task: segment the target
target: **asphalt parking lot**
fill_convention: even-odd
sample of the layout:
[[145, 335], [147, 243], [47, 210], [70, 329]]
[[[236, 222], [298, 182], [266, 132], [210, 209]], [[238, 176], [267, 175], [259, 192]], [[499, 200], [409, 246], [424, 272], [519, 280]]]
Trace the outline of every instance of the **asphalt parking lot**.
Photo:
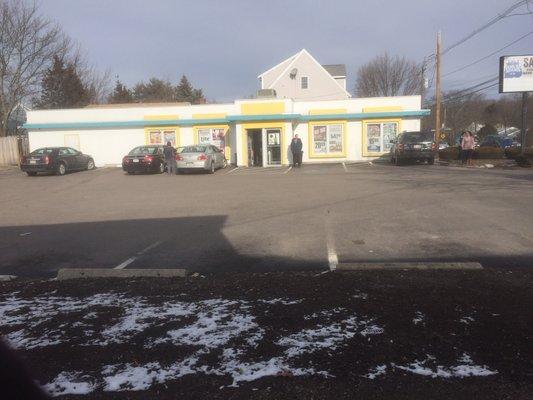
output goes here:
[[29, 177], [14, 169], [0, 171], [2, 212], [0, 216], [0, 274], [10, 274], [22, 277], [54, 277], [59, 268], [79, 267], [130, 268], [182, 268], [199, 272], [307, 270], [328, 268], [332, 263], [408, 261], [480, 261], [484, 267], [511, 268], [533, 266], [533, 170], [467, 169], [420, 165], [393, 167], [388, 164], [356, 164], [304, 165], [301, 169], [279, 168], [262, 169], [228, 168], [211, 175], [205, 174], [128, 176], [119, 169], [101, 169], [69, 174], [63, 177], [51, 176]]

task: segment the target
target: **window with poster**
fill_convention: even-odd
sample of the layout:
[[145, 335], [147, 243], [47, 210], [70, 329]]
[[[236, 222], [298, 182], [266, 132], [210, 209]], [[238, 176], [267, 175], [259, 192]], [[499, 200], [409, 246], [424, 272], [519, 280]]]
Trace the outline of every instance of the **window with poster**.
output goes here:
[[365, 121], [363, 124], [363, 155], [366, 156], [378, 155], [389, 152], [392, 146], [391, 141], [397, 137], [400, 129], [400, 120], [388, 120], [386, 121]]
[[173, 147], [177, 147], [179, 143], [178, 142], [177, 128], [146, 128], [146, 145], [166, 145], [170, 141]]
[[336, 122], [334, 123], [310, 123], [310, 157], [341, 157], [345, 156], [345, 140], [344, 138], [346, 126], [345, 122]]
[[215, 146], [219, 148], [220, 150], [225, 151], [225, 144], [226, 127], [203, 127], [196, 129], [197, 144], [210, 144]]

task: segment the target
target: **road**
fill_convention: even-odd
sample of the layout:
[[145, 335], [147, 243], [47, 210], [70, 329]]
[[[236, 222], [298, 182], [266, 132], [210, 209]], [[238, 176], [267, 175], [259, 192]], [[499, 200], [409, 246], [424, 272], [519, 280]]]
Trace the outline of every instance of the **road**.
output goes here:
[[250, 169], [246, 168], [219, 170], [214, 175], [190, 174], [182, 176], [150, 175], [128, 176], [118, 169], [101, 169], [70, 174], [63, 177], [50, 176], [28, 177], [16, 170], [0, 170], [0, 198], [3, 208], [0, 218], [0, 274], [11, 274], [23, 277], [53, 277], [59, 268], [77, 267], [132, 268], [184, 268], [200, 272], [327, 269], [332, 262], [429, 261], [480, 261], [484, 267], [513, 268], [533, 265], [533, 170], [472, 169], [419, 165], [396, 167], [387, 164], [357, 164], [305, 165], [301, 168]]

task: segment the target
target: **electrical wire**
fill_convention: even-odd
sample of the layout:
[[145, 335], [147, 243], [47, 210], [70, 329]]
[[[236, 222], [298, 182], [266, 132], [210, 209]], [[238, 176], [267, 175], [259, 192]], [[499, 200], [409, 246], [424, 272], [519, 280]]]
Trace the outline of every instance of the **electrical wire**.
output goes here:
[[529, 36], [533, 34], [533, 31], [529, 32], [510, 43], [503, 47], [475, 61], [465, 65], [447, 73], [442, 75], [442, 77], [445, 77], [455, 73], [461, 71], [478, 63], [490, 57], [511, 46]]
[[520, 7], [524, 5], [528, 5], [529, 0], [521, 0], [509, 7], [501, 13], [496, 16], [480, 27], [476, 29], [463, 38], [449, 46], [441, 52], [441, 55], [444, 55], [456, 47], [457, 47], [470, 39], [475, 36], [479, 33], [493, 25], [499, 21], [507, 17], [511, 12]]
[[495, 83], [490, 85], [476, 90], [469, 93], [464, 94], [460, 96], [447, 98], [442, 101], [442, 104], [445, 104], [450, 102], [456, 100], [466, 97], [479, 92], [498, 86], [500, 84], [497, 82]]

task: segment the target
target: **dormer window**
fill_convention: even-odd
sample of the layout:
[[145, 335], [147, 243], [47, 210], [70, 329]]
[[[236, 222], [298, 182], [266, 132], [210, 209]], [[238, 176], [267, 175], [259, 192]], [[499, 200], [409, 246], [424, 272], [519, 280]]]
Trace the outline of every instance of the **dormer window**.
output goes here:
[[301, 89], [308, 89], [308, 77], [306, 76], [302, 76], [301, 79]]

